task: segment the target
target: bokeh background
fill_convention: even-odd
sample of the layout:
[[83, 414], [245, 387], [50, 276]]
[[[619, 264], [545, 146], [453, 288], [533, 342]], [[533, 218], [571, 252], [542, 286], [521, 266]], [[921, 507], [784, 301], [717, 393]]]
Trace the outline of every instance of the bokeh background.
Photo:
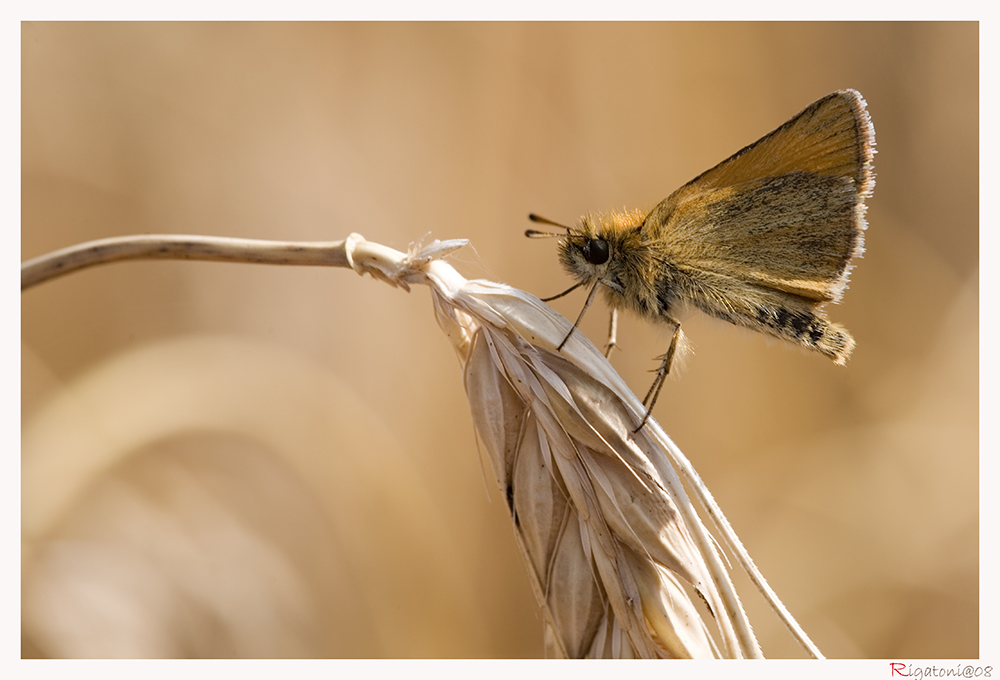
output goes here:
[[[523, 239], [529, 210], [566, 222], [590, 210], [652, 206], [684, 183], [833, 90], [852, 86], [866, 97], [877, 134], [876, 191], [870, 202], [867, 247], [842, 304], [829, 310], [859, 341], [847, 367], [698, 315], [684, 321], [695, 351], [664, 389], [654, 414], [698, 469], [771, 584], [828, 657], [977, 657], [979, 649], [978, 380], [978, 26], [973, 23], [112, 23], [24, 23], [22, 27], [22, 260], [89, 239], [140, 233], [185, 233], [295, 240], [334, 240], [355, 232], [400, 250], [421, 237], [472, 239], [453, 261], [463, 275], [503, 281], [546, 297], [569, 286], [552, 242]], [[436, 325], [426, 289], [404, 292], [344, 270], [178, 262], [132, 262], [101, 267], [42, 285], [22, 295], [22, 655], [50, 657], [536, 657], [542, 654], [542, 623], [500, 498], [481, 462], [454, 354]], [[641, 396], [667, 340], [666, 330], [623, 319], [615, 365]], [[802, 656], [758, 595], [748, 587], [743, 598], [768, 657]], [[607, 313], [597, 306], [583, 328], [599, 344], [606, 333]], [[553, 304], [572, 319], [584, 301], [582, 292]]]

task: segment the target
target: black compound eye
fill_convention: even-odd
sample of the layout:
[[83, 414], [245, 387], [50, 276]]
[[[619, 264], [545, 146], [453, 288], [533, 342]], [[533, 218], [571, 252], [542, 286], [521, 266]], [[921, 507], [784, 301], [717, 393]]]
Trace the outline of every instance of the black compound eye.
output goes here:
[[603, 239], [590, 239], [584, 246], [582, 250], [584, 256], [590, 264], [599, 265], [606, 263], [609, 259], [610, 253], [608, 242]]

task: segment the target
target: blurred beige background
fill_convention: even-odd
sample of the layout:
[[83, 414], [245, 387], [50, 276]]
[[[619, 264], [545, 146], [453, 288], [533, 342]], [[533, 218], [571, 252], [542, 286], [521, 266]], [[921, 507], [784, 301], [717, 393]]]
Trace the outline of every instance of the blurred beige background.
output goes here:
[[[453, 261], [464, 276], [497, 279], [546, 297], [569, 286], [551, 243], [523, 239], [528, 211], [569, 222], [588, 210], [652, 206], [686, 181], [774, 128], [827, 92], [850, 86], [865, 95], [877, 134], [876, 189], [870, 204], [867, 247], [842, 304], [828, 311], [854, 333], [859, 345], [847, 367], [701, 316], [684, 322], [695, 351], [664, 389], [654, 414], [695, 464], [771, 584], [824, 652], [831, 657], [974, 657], [978, 656], [978, 26], [970, 23], [316, 24], [27, 23], [22, 26], [22, 259], [102, 236], [165, 232], [302, 240], [337, 240], [352, 232], [400, 249], [423, 236], [473, 240]], [[26, 656], [532, 657], [542, 655], [542, 627], [501, 498], [481, 465], [456, 359], [434, 320], [427, 291], [403, 292], [348, 271], [187, 262], [139, 262], [105, 266], [42, 285], [22, 296], [22, 653]], [[626, 319], [614, 363], [636, 392], [645, 394], [666, 331]], [[767, 656], [802, 656], [758, 595], [748, 588], [743, 596]], [[603, 341], [607, 312], [595, 307], [583, 325], [592, 340]], [[581, 292], [554, 304], [573, 319], [584, 299]]]

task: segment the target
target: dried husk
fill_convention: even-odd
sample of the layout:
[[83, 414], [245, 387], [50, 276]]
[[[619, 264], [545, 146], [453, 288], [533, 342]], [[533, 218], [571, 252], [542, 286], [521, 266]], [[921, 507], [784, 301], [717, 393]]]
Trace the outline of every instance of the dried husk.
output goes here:
[[545, 612], [547, 652], [559, 657], [692, 658], [759, 656], [755, 641], [737, 640], [732, 627], [708, 615], [717, 624], [719, 647], [691, 595], [696, 590], [715, 612], [729, 613], [704, 557], [702, 545], [715, 552], [714, 544], [694, 541], [677, 502], [691, 508], [675, 473], [666, 481], [662, 470], [671, 466], [647, 427], [633, 433], [643, 412], [600, 353], [577, 332], [560, 352], [555, 349], [568, 330], [568, 323], [532, 295], [498, 284], [473, 280], [455, 288], [432, 286], [438, 319], [450, 336], [462, 338], [455, 346], [463, 363], [465, 384], [476, 429], [510, 513], [536, 594]]

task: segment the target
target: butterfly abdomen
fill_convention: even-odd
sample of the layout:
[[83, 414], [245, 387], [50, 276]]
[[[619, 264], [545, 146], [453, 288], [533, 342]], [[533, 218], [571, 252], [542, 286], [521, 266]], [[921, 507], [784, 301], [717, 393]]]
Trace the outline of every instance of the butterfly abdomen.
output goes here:
[[757, 307], [756, 324], [746, 324], [754, 328], [764, 327], [770, 333], [778, 337], [795, 342], [800, 345], [817, 351], [831, 358], [837, 365], [844, 365], [855, 345], [854, 339], [843, 326], [829, 321], [811, 312], [803, 310], [794, 310], [783, 306], [761, 305]]

